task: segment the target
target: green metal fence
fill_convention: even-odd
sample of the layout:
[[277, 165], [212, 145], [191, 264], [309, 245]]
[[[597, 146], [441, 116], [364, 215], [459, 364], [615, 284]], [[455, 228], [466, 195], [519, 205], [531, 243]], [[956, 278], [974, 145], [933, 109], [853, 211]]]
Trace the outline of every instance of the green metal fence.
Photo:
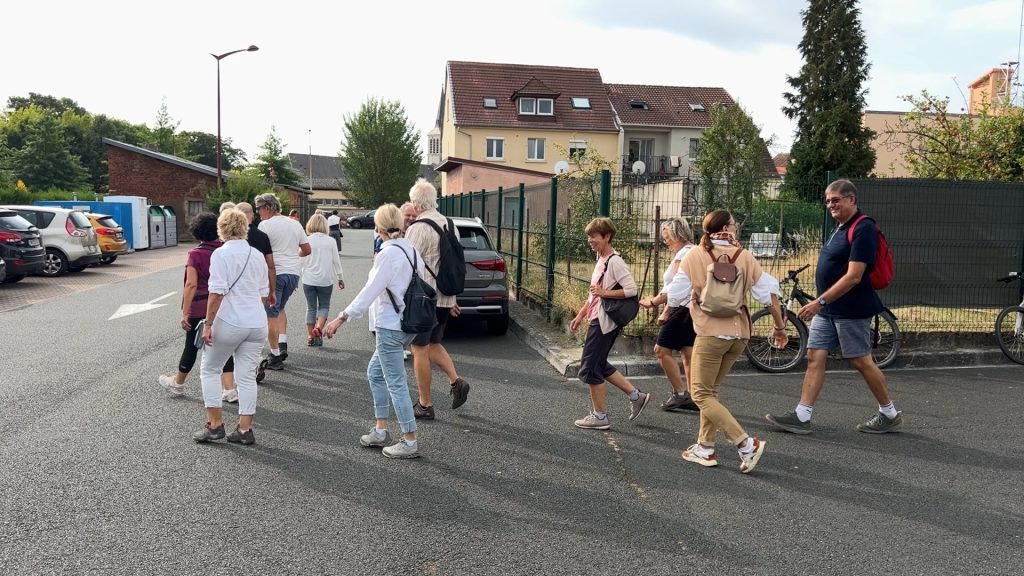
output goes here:
[[[629, 265], [642, 294], [655, 294], [660, 290], [663, 273], [672, 256], [659, 240], [661, 223], [672, 217], [685, 217], [699, 238], [701, 217], [712, 209], [730, 208], [741, 227], [741, 242], [756, 255], [763, 269], [781, 279], [788, 271], [809, 263], [811, 267], [801, 275], [801, 285], [812, 294], [819, 249], [836, 227], [820, 200], [831, 175], [803, 183], [789, 182], [734, 206], [719, 206], [720, 198], [710, 198], [693, 182], [685, 179], [646, 182], [629, 175], [603, 174], [594, 178], [555, 178], [541, 185], [473, 192], [441, 198], [440, 210], [447, 215], [479, 218], [488, 229], [500, 252], [505, 256], [516, 298], [542, 305], [550, 321], [558, 322], [573, 315], [584, 302], [595, 260], [582, 229], [594, 216], [609, 215], [619, 228], [613, 244]], [[990, 332], [998, 309], [1020, 301], [1022, 288], [993, 282], [1011, 270], [1024, 270], [1024, 185], [982, 182], [956, 182], [903, 179], [855, 179], [860, 209], [877, 220], [895, 254], [896, 278], [880, 296], [895, 313], [904, 332]], [[655, 333], [654, 316], [645, 312], [627, 328], [627, 334], [639, 335]]]

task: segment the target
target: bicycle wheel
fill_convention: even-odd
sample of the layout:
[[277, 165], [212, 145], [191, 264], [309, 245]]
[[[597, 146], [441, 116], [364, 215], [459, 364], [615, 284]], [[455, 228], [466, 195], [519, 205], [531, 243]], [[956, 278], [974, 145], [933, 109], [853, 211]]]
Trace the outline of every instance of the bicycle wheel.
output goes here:
[[772, 373], [779, 373], [791, 370], [798, 365], [804, 357], [808, 338], [806, 325], [791, 311], [785, 310], [787, 319], [786, 328], [789, 340], [786, 346], [782, 348], [777, 348], [772, 344], [771, 339], [774, 328], [774, 321], [768, 309], [762, 309], [754, 314], [751, 319], [752, 325], [751, 338], [745, 349], [745, 353], [748, 359], [757, 369]]
[[995, 334], [1000, 347], [1004, 354], [1015, 363], [1024, 364], [1024, 307], [1018, 306], [1004, 308], [997, 317], [995, 325]]
[[886, 309], [872, 319], [872, 354], [876, 365], [880, 368], [886, 368], [894, 362], [899, 351], [901, 343], [901, 333], [895, 318], [890, 310]]

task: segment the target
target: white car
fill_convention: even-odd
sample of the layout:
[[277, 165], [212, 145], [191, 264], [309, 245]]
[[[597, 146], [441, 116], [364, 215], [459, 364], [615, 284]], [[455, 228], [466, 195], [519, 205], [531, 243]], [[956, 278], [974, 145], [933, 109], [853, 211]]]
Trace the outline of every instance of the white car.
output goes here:
[[14, 211], [38, 228], [46, 253], [42, 274], [46, 276], [59, 276], [69, 271], [77, 272], [93, 264], [99, 263], [102, 255], [98, 246], [96, 234], [86, 215], [80, 211], [56, 207], [27, 205], [3, 206]]

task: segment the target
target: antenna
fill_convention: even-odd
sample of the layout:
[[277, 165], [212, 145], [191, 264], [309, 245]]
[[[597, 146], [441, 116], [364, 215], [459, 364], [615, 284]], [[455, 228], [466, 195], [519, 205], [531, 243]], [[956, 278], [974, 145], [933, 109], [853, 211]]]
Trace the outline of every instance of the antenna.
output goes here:
[[959, 84], [957, 76], [953, 75], [952, 79], [958, 90], [963, 100], [964, 104], [962, 110], [967, 113], [970, 112], [969, 108], [969, 104], [967, 98]]
[[632, 165], [631, 169], [633, 174], [640, 175], [644, 174], [646, 170], [646, 166], [644, 162], [640, 160], [636, 160]]
[[569, 169], [569, 163], [563, 160], [557, 162], [554, 167], [556, 175], [565, 174]]

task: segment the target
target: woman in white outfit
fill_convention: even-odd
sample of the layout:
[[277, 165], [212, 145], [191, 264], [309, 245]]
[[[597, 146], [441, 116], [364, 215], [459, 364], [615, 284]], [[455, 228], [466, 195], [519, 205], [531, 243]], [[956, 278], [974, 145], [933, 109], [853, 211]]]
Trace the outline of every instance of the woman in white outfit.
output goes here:
[[256, 369], [267, 334], [267, 320], [264, 305], [269, 294], [267, 279], [268, 269], [262, 253], [250, 246], [246, 239], [249, 228], [246, 216], [233, 207], [221, 213], [217, 222], [219, 238], [226, 243], [212, 254], [208, 284], [209, 298], [202, 337], [205, 345], [200, 371], [207, 421], [203, 429], [194, 433], [193, 438], [198, 444], [225, 438], [225, 429], [223, 421], [220, 377], [225, 361], [234, 355], [239, 406], [239, 419], [237, 429], [226, 438], [230, 442], [250, 445], [256, 443], [252, 423], [257, 401]]
[[303, 292], [307, 301], [306, 326], [308, 335], [307, 346], [322, 346], [322, 329], [326, 323], [334, 284], [337, 283], [339, 289], [344, 289], [343, 272], [339, 254], [336, 248], [336, 242], [328, 233], [327, 221], [321, 214], [317, 213], [310, 217], [305, 228], [311, 250], [310, 254], [301, 258], [301, 280]]
[[[360, 438], [360, 443], [367, 447], [383, 447], [383, 455], [390, 458], [414, 458], [419, 456], [416, 432], [417, 428], [403, 360], [403, 351], [416, 335], [402, 332], [401, 322], [405, 293], [411, 280], [414, 262], [421, 279], [425, 273], [423, 257], [402, 235], [403, 223], [401, 212], [394, 204], [386, 204], [377, 209], [374, 219], [377, 234], [382, 240], [382, 248], [374, 259], [366, 284], [350, 304], [333, 320], [326, 325], [324, 333], [330, 339], [347, 320], [369, 314], [369, 330], [375, 335], [375, 349], [367, 368], [367, 376], [372, 397], [375, 422], [374, 428]], [[404, 437], [392, 445], [387, 423], [392, 406]]]

